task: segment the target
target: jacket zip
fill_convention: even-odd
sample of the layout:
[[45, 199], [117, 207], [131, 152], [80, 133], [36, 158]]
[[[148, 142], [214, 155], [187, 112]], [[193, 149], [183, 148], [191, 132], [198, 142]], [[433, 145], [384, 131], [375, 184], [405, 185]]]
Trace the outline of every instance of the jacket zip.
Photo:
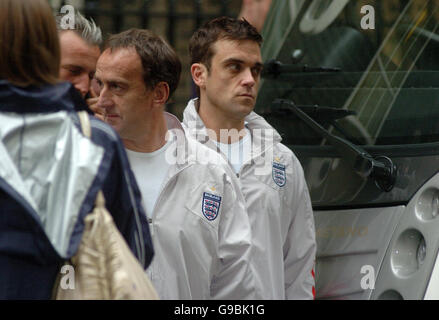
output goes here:
[[[237, 173], [237, 177], [240, 178], [240, 176], [242, 176], [243, 171], [245, 167], [249, 166], [253, 160], [259, 158], [262, 154], [267, 152], [271, 149], [273, 149], [273, 146], [271, 146], [253, 157], [244, 163], [243, 164], [240, 169], [241, 170]], [[228, 165], [231, 166], [231, 165], [227, 158]]]
[[[184, 170], [190, 166], [185, 166], [170, 177], [166, 182], [164, 186], [160, 192], [155, 204], [151, 213], [151, 218], [148, 218], [147, 220], [149, 224], [151, 234], [151, 238], [153, 238], [154, 232], [154, 227], [153, 223], [155, 216], [156, 209], [160, 202], [162, 197], [171, 181], [172, 181]], [[150, 272], [150, 277], [152, 281], [154, 276], [154, 271], [151, 265]]]

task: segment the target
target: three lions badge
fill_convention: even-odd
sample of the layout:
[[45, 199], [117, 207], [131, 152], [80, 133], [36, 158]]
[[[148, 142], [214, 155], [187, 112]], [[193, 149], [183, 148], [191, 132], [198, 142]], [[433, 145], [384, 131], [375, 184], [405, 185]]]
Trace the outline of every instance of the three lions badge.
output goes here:
[[202, 211], [203, 215], [210, 221], [211, 221], [215, 220], [218, 215], [220, 207], [221, 201], [221, 197], [210, 193], [204, 192], [203, 194]]
[[285, 165], [283, 165], [277, 162], [273, 162], [272, 169], [272, 176], [274, 181], [279, 187], [283, 187], [286, 183], [286, 174]]

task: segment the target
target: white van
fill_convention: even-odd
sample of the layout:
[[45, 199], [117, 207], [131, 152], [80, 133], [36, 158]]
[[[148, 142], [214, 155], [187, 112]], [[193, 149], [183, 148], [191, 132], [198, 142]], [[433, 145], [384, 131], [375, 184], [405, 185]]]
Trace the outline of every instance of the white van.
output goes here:
[[314, 208], [318, 249], [316, 265], [316, 287], [317, 299], [439, 299], [439, 138], [439, 0], [274, 0], [263, 30], [264, 42], [262, 50], [265, 67], [256, 109], [283, 135], [283, 142], [296, 153], [304, 169]]

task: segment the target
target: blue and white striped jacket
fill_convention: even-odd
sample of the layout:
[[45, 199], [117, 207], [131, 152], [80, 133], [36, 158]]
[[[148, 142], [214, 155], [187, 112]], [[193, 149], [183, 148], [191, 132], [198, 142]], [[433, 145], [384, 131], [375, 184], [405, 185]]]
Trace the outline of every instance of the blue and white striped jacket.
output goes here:
[[41, 87], [18, 88], [0, 79], [0, 299], [49, 299], [60, 265], [75, 254], [80, 242], [84, 226], [83, 217], [91, 211], [98, 191], [102, 189], [106, 200], [106, 205], [120, 231], [135, 255], [146, 269], [154, 254], [147, 221], [141, 203], [141, 197], [120, 139], [113, 129], [101, 121], [91, 117], [92, 136], [91, 140], [82, 135], [76, 111], [87, 107], [69, 82]]

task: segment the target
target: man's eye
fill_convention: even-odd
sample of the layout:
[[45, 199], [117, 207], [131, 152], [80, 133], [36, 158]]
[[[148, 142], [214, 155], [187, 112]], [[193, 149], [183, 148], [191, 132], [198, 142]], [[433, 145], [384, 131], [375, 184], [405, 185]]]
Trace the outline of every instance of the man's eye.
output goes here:
[[231, 64], [227, 67], [231, 70], [234, 71], [239, 71], [240, 69], [240, 65], [238, 64]]
[[122, 90], [122, 86], [121, 88], [118, 84], [111, 84], [110, 87], [111, 90], [120, 91]]
[[76, 76], [79, 75], [80, 75], [81, 71], [80, 69], [73, 68], [69, 68], [68, 70], [71, 74]]
[[260, 76], [260, 75], [262, 71], [262, 69], [258, 67], [254, 67], [256, 68], [252, 68], [252, 72], [253, 76], [257, 77]]

